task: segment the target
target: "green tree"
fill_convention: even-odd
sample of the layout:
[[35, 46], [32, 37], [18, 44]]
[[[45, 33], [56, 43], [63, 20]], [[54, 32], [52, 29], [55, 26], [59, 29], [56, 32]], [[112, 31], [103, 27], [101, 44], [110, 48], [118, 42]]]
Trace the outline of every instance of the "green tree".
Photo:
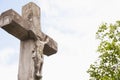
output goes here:
[[89, 73], [90, 77], [90, 79], [88, 80], [120, 80], [120, 21], [116, 21], [116, 23], [114, 24], [109, 24], [105, 23], [101, 25], [96, 33], [96, 37], [99, 41], [100, 39], [100, 43], [97, 50], [97, 53], [99, 53], [99, 57], [97, 61], [90, 65], [90, 67], [87, 72]]

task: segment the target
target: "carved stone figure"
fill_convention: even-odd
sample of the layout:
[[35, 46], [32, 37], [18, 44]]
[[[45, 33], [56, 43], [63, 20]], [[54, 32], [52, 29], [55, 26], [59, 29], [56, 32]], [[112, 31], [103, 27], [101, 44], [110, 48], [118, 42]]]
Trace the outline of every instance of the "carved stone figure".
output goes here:
[[41, 40], [38, 36], [37, 39], [35, 42], [35, 47], [33, 52], [33, 56], [32, 56], [34, 63], [34, 70], [35, 68], [34, 76], [36, 80], [38, 80], [42, 78], [42, 77], [41, 73], [42, 75], [41, 71], [42, 73], [43, 60], [44, 60], [43, 53], [44, 47], [46, 43], [47, 45], [48, 40], [49, 39], [46, 39], [47, 41], [41, 41]]

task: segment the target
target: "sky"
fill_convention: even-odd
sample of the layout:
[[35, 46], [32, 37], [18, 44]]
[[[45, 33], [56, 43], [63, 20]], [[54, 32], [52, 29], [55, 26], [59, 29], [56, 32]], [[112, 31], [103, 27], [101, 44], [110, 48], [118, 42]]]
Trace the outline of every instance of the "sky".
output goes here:
[[[14, 0], [16, 1], [10, 0], [0, 0], [0, 14], [5, 11], [9, 9], [13, 9], [21, 15], [21, 7], [31, 1], [37, 4], [41, 9], [41, 21], [42, 31], [54, 39], [58, 44], [58, 52], [50, 57], [44, 56], [43, 75], [43, 80], [89, 80], [89, 74], [86, 72], [91, 64], [97, 60], [98, 56], [96, 52], [98, 44], [98, 42], [95, 38], [95, 34], [98, 28], [101, 24], [105, 22], [109, 23], [113, 23], [118, 20], [120, 20], [120, 0]], [[0, 29], [0, 80], [17, 80], [18, 70], [20, 41], [13, 36], [4, 31], [4, 30]]]

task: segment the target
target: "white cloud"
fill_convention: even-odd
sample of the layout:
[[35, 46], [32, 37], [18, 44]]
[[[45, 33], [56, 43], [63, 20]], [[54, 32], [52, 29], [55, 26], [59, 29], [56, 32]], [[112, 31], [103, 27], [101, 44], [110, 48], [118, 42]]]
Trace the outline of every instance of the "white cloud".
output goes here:
[[17, 73], [18, 69], [17, 64], [11, 65], [4, 65], [0, 64], [0, 76], [1, 74], [0, 79], [9, 80], [17, 80]]
[[18, 58], [18, 56], [17, 56], [15, 56], [17, 52], [16, 51], [14, 48], [7, 48], [7, 47], [3, 49], [0, 49], [0, 76], [1, 74], [0, 79], [9, 80], [9, 79], [13, 80], [17, 80], [17, 76], [18, 72], [17, 74], [18, 70], [18, 60], [17, 61], [16, 58], [17, 57], [17, 60]]
[[[48, 28], [48, 32], [49, 32], [48, 34], [52, 36], [58, 43], [58, 52], [54, 57], [48, 58], [48, 62], [46, 59], [45, 62], [45, 66], [44, 66], [46, 70], [45, 69], [43, 75], [44, 73], [45, 79], [47, 80], [46, 78], [53, 79], [51, 80], [55, 80], [59, 77], [62, 77], [58, 79], [67, 79], [71, 80], [74, 79], [79, 80], [79, 79], [83, 80], [87, 80], [88, 78], [88, 74], [86, 72], [89, 67], [90, 64], [95, 61], [98, 55], [95, 53], [96, 49], [96, 43], [97, 43], [94, 38], [96, 37], [92, 34], [88, 34], [83, 36], [84, 37], [78, 36], [75, 34], [65, 34], [56, 30], [57, 29], [51, 28], [53, 29], [49, 28], [51, 29]], [[58, 61], [53, 61], [53, 60], [57, 60]], [[48, 68], [49, 69], [51, 70], [49, 72]], [[47, 57], [44, 58], [47, 59]], [[47, 74], [49, 75], [45, 76]], [[54, 76], [58, 76], [56, 77], [54, 77]], [[51, 63], [54, 62], [53, 64]], [[53, 76], [52, 78], [51, 76], [52, 76]], [[51, 33], [52, 32], [54, 33]], [[52, 58], [54, 59], [51, 59]], [[57, 69], [59, 70], [56, 70]], [[52, 74], [51, 73], [52, 71]]]
[[5, 65], [10, 59], [12, 55], [16, 55], [14, 54], [15, 52], [16, 51], [12, 48], [8, 48], [4, 49], [1, 49], [0, 56], [0, 63], [1, 65], [4, 61]]
[[[90, 64], [94, 62], [97, 58], [98, 55], [96, 53], [97, 43], [95, 40], [95, 33], [97, 30], [97, 28], [103, 21], [110, 22], [118, 18], [116, 16], [111, 18], [108, 17], [110, 16], [114, 16], [114, 13], [111, 13], [111, 10], [107, 10], [107, 9], [111, 9], [113, 10], [116, 8], [111, 8], [105, 6], [111, 6], [111, 4], [105, 4], [109, 2], [102, 1], [88, 0], [83, 0], [79, 1], [75, 0], [63, 0], [65, 1], [59, 0], [57, 0], [53, 2], [52, 1], [49, 3], [49, 7], [50, 5], [48, 12], [43, 12], [47, 15], [48, 15], [44, 22], [45, 22], [43, 26], [43, 27], [47, 27], [45, 31], [47, 34], [52, 36], [57, 40], [59, 49], [58, 54], [56, 54], [57, 59], [53, 59], [58, 61], [54, 62], [56, 63], [46, 65], [45, 63], [45, 69], [51, 69], [50, 71], [48, 70], [44, 70], [44, 75], [46, 75], [46, 80], [49, 79], [56, 80], [60, 79], [73, 80], [73, 79], [78, 80], [88, 80], [89, 77], [87, 73], [86, 72], [89, 67]], [[56, 16], [53, 16], [52, 9], [55, 10], [56, 10], [57, 14]], [[49, 60], [49, 64], [50, 63], [53, 61]], [[57, 55], [60, 56], [62, 57], [57, 57]], [[50, 73], [48, 72], [52, 72], [52, 74]], [[49, 73], [48, 74], [48, 75], [45, 74]]]

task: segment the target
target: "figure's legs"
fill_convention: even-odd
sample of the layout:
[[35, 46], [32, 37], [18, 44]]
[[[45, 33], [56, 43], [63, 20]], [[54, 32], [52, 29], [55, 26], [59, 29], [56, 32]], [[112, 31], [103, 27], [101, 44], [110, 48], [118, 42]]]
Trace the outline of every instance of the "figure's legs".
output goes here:
[[41, 54], [38, 53], [37, 55], [37, 59], [36, 70], [36, 77], [40, 79], [42, 78], [42, 73], [41, 75], [42, 71], [43, 61], [43, 56], [42, 58]]

